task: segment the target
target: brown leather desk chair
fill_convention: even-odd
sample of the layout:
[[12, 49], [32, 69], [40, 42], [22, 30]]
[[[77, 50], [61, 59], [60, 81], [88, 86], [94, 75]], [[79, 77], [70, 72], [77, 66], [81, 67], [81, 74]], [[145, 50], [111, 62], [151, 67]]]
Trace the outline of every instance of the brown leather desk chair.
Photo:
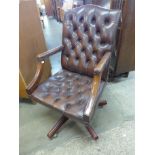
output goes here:
[[[99, 98], [102, 92], [102, 90], [105, 84], [110, 61], [111, 53], [115, 44], [115, 37], [118, 24], [120, 16], [120, 11], [116, 10], [106, 10], [101, 7], [93, 5], [85, 5], [66, 12], [63, 24], [63, 45], [56, 48], [41, 54], [37, 56], [38, 64], [37, 70], [34, 78], [27, 88], [27, 92], [32, 99], [42, 104], [53, 108], [57, 110], [62, 112], [62, 116], [54, 126], [48, 133], [48, 137], [52, 138], [53, 136], [58, 130], [69, 118], [74, 120], [83, 123], [91, 135], [93, 139], [97, 139], [98, 137], [94, 130], [90, 125], [90, 122], [93, 116], [96, 106], [98, 105], [103, 106], [106, 102], [99, 102]], [[62, 51], [61, 62], [63, 70], [50, 77], [45, 81], [40, 84], [39, 83], [42, 74], [43, 66], [46, 59], [50, 56], [60, 51]]]

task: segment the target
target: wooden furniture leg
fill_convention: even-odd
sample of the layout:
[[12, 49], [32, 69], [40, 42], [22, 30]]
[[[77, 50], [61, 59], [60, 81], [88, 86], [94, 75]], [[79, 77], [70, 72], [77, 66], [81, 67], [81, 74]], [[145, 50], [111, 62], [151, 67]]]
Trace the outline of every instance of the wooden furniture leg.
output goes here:
[[103, 106], [107, 104], [107, 101], [105, 100], [101, 100], [98, 105], [98, 107], [102, 108]]
[[61, 117], [56, 123], [50, 131], [48, 132], [47, 136], [51, 139], [54, 135], [61, 127], [68, 119], [66, 116], [62, 115]]
[[90, 126], [86, 126], [86, 128], [90, 134], [93, 139], [96, 140], [98, 139], [98, 137], [96, 133], [93, 128], [89, 125]]

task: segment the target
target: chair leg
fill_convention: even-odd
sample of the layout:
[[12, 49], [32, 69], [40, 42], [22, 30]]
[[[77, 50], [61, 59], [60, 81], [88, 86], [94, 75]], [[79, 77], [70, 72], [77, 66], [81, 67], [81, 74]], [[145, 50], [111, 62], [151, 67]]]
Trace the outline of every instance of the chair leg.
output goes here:
[[62, 115], [60, 119], [56, 122], [52, 129], [48, 132], [47, 136], [51, 139], [54, 135], [57, 131], [58, 133], [58, 131], [61, 127], [68, 119], [66, 116]]
[[86, 128], [90, 134], [93, 139], [96, 140], [98, 139], [98, 137], [96, 133], [93, 128], [89, 125], [90, 126], [86, 126]]
[[105, 100], [101, 100], [98, 105], [98, 107], [102, 108], [103, 106], [107, 104], [107, 101]]

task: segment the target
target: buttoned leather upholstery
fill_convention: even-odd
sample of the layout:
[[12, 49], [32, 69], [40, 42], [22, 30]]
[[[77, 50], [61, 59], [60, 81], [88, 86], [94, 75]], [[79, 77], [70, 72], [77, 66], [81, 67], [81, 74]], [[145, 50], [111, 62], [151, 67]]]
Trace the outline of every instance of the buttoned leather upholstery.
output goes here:
[[[61, 62], [63, 69], [62, 71], [56, 74], [51, 77], [46, 81], [39, 85], [35, 91], [31, 95], [34, 99], [46, 105], [54, 108], [60, 111], [64, 114], [72, 117], [79, 120], [83, 120], [84, 111], [86, 106], [90, 101], [92, 82], [92, 77], [94, 73], [94, 69], [106, 52], [112, 51], [113, 49], [115, 37], [117, 26], [119, 21], [120, 11], [112, 10], [106, 10], [101, 7], [93, 5], [85, 5], [74, 9], [69, 11], [65, 15], [63, 26], [63, 47], [61, 59]], [[94, 96], [98, 99], [104, 85], [104, 82], [101, 82], [99, 92], [97, 96]], [[106, 76], [107, 66], [103, 73], [103, 77]]]
[[[92, 78], [75, 73], [67, 71], [68, 70], [64, 70], [62, 71], [57, 73], [46, 81], [39, 85], [37, 89], [32, 93], [33, 99], [37, 100], [45, 105], [52, 107], [62, 112], [66, 115], [72, 116], [76, 119], [84, 120], [83, 119], [83, 114], [85, 107], [90, 100], [92, 82]], [[103, 81], [100, 86], [100, 93], [102, 89], [104, 84]]]
[[62, 67], [68, 70], [92, 77], [95, 65], [99, 62], [105, 53], [105, 52], [112, 51], [113, 49], [116, 31], [119, 20], [120, 15], [120, 11], [116, 10], [107, 10], [102, 8], [102, 7], [91, 5], [83, 5], [85, 6], [78, 7], [70, 11], [66, 12], [64, 19], [63, 28], [63, 41], [64, 49], [62, 52]]

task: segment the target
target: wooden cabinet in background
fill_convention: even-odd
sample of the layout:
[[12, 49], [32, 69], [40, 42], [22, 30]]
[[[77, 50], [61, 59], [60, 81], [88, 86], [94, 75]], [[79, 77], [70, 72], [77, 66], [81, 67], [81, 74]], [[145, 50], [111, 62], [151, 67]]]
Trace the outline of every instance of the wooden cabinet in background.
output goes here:
[[[20, 89], [19, 87], [20, 92], [19, 93], [21, 98], [27, 98], [27, 96], [25, 92], [25, 86], [31, 81], [35, 74], [36, 70], [36, 55], [40, 53], [44, 52], [48, 49], [46, 49], [45, 41], [41, 25], [39, 13], [35, 0], [21, 0], [19, 6], [19, 71], [20, 69], [19, 79]], [[50, 63], [48, 61], [45, 66], [47, 68], [46, 69], [43, 75], [42, 80], [43, 80], [49, 77], [51, 69], [50, 67]]]
[[111, 9], [118, 9], [122, 10], [122, 21], [120, 22], [120, 26], [118, 30], [117, 41], [117, 46], [115, 50], [115, 54], [113, 54], [111, 63], [110, 72], [110, 77], [113, 78], [122, 75], [128, 76], [128, 73], [131, 71], [135, 70], [135, 0], [85, 0], [86, 2], [86, 4], [91, 3], [97, 5], [103, 6], [104, 8]]
[[19, 96], [22, 98], [28, 98], [28, 96], [25, 89], [26, 85], [25, 81], [20, 71], [19, 72], [19, 87], [20, 85], [19, 90]]
[[116, 75], [124, 74], [128, 75], [128, 72], [134, 70], [135, 68], [135, 0], [113, 0], [113, 4], [111, 6], [112, 9], [121, 9], [122, 11], [122, 21], [120, 29], [120, 36], [118, 36], [119, 39], [117, 49], [117, 53], [116, 57], [113, 57], [113, 59], [116, 59], [115, 62], [113, 69], [113, 76], [118, 76]]
[[46, 12], [47, 16], [52, 16], [53, 14], [53, 12], [51, 0], [43, 0], [44, 2]]

